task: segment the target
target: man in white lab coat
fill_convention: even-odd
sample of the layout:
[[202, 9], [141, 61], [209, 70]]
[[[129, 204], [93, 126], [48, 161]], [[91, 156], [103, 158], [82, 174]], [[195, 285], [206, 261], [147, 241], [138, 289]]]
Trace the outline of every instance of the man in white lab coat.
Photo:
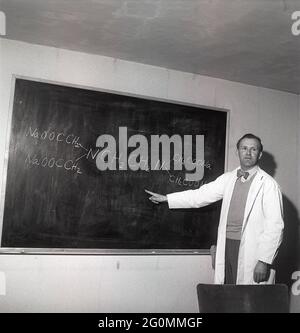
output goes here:
[[168, 202], [169, 208], [199, 208], [210, 204], [223, 198], [218, 233], [215, 265], [215, 284], [237, 284], [274, 283], [274, 271], [271, 267], [276, 256], [282, 239], [284, 225], [282, 209], [282, 197], [280, 189], [276, 181], [269, 175], [258, 167], [258, 162], [262, 155], [263, 148], [260, 138], [252, 134], [246, 134], [237, 142], [237, 151], [240, 162], [240, 167], [219, 177], [214, 181], [204, 185], [195, 190], [190, 190], [164, 195], [146, 191], [151, 195], [149, 199], [154, 203]]

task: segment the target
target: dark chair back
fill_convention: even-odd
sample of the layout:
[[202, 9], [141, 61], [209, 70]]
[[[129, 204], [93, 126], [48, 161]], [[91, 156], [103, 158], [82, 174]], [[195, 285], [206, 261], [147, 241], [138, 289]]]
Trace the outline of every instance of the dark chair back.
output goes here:
[[289, 312], [289, 305], [288, 288], [285, 284], [265, 285], [224, 285], [202, 284], [197, 284], [197, 290], [199, 309], [200, 313], [285, 313]]

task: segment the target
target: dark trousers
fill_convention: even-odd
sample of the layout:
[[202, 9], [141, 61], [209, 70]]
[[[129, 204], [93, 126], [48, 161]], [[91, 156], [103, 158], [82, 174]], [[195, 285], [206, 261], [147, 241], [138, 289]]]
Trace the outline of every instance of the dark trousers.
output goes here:
[[236, 284], [237, 274], [238, 259], [240, 240], [234, 240], [226, 238], [225, 255], [225, 284]]

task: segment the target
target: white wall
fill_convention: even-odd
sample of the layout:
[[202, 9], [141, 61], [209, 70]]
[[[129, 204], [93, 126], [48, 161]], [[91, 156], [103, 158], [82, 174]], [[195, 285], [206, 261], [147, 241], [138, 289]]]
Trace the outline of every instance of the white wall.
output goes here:
[[[273, 155], [277, 165], [275, 177], [281, 185], [284, 194], [296, 211], [299, 206], [298, 143], [298, 96], [282, 92], [196, 75], [94, 55], [0, 39], [0, 172], [3, 171], [12, 74], [26, 76], [34, 78], [130, 93], [214, 107], [230, 109], [230, 122], [228, 168], [236, 167], [235, 144], [238, 138], [246, 132], [252, 132], [262, 137], [266, 151]], [[0, 272], [4, 272], [6, 280], [6, 296], [0, 296], [0, 312], [53, 311], [66, 312], [197, 312], [196, 284], [200, 282], [207, 283], [212, 282], [212, 273], [209, 256], [204, 255], [174, 256], [101, 256], [0, 255]]]
[[[295, 269], [294, 275], [293, 284], [291, 288], [291, 294], [290, 292], [291, 297], [291, 301], [290, 303], [291, 307], [291, 311], [294, 312], [300, 313], [300, 258], [298, 261], [298, 266], [296, 271]], [[300, 124], [300, 94], [298, 97], [299, 123]], [[300, 206], [300, 188], [298, 184], [298, 206], [299, 208]], [[300, 148], [300, 126], [298, 128], [298, 144]], [[298, 164], [298, 183], [299, 185], [300, 183], [300, 168]], [[298, 245], [297, 252], [300, 253], [300, 231], [299, 233], [299, 238], [298, 236], [299, 241]], [[299, 219], [298, 221], [298, 226], [299, 224]]]

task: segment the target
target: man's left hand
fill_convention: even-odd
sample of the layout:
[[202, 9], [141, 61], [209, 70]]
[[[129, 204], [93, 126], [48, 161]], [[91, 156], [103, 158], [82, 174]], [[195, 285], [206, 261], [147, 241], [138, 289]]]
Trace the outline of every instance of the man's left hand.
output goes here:
[[261, 261], [258, 261], [255, 267], [253, 275], [254, 281], [254, 282], [258, 283], [263, 282], [268, 280], [269, 270], [268, 264]]

